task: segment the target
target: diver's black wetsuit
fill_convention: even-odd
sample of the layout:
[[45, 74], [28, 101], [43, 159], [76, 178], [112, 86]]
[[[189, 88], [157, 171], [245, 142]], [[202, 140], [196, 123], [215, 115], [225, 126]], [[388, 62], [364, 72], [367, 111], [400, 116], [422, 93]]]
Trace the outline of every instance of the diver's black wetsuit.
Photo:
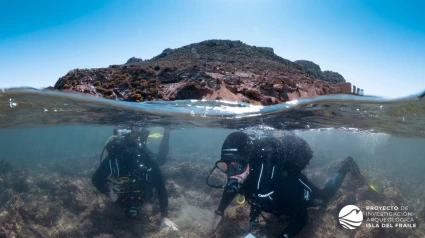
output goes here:
[[[119, 196], [117, 203], [125, 207], [140, 207], [145, 202], [151, 201], [154, 187], [158, 193], [159, 203], [162, 217], [168, 217], [168, 197], [164, 182], [158, 164], [155, 159], [155, 155], [148, 149], [144, 147], [141, 148], [135, 141], [128, 139], [121, 140], [114, 140], [109, 143], [106, 148], [109, 154], [103, 161], [92, 177], [92, 182], [98, 191], [105, 194], [110, 192], [110, 188], [111, 180], [107, 178], [128, 178], [128, 182], [124, 182], [118, 185], [121, 190], [118, 194]], [[168, 152], [168, 146], [166, 151], [160, 151], [159, 156], [164, 156], [157, 159], [163, 163]], [[162, 139], [161, 145], [163, 141], [168, 145], [168, 137]], [[163, 149], [166, 147], [162, 145]]]
[[158, 154], [156, 157], [157, 164], [161, 166], [165, 164], [166, 160], [169, 150], [169, 136], [170, 132], [166, 129], [165, 129], [160, 145], [159, 144]]
[[[323, 189], [317, 188], [314, 184], [310, 182], [304, 174], [300, 173], [297, 175], [290, 175], [284, 172], [272, 176], [275, 176], [267, 190], [258, 191], [259, 183], [258, 179], [261, 170], [256, 168], [252, 169], [249, 175], [243, 184], [240, 193], [246, 197], [251, 203], [251, 207], [250, 222], [257, 218], [262, 211], [274, 214], [278, 216], [282, 215], [286, 215], [290, 216], [290, 223], [285, 229], [281, 237], [294, 237], [300, 232], [308, 220], [308, 214], [307, 209], [308, 207], [325, 205], [335, 194], [341, 185], [346, 174], [349, 170], [349, 166], [344, 166], [330, 179]], [[219, 205], [215, 213], [219, 215], [223, 214], [225, 210], [237, 194], [237, 192], [228, 191], [224, 191]]]

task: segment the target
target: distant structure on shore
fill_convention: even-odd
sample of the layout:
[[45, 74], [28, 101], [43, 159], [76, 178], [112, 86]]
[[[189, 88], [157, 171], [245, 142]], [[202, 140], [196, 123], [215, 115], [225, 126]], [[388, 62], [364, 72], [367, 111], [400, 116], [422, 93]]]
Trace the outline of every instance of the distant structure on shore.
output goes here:
[[353, 86], [352, 94], [362, 96], [364, 96], [364, 90], [359, 88], [355, 88], [357, 87], [354, 85]]

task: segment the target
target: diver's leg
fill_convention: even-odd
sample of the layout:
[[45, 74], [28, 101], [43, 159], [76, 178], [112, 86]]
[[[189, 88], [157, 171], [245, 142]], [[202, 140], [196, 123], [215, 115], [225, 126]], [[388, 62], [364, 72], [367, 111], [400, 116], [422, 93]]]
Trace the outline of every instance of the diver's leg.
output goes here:
[[164, 132], [163, 135], [159, 148], [157, 160], [158, 165], [162, 166], [161, 165], [165, 164], [167, 156], [168, 156], [169, 148], [169, 138], [170, 130], [166, 128], [164, 128]]
[[350, 170], [352, 162], [353, 164], [354, 162], [352, 156], [348, 156], [342, 163], [342, 165], [340, 169], [335, 173], [327, 183], [323, 189], [322, 192], [321, 197], [323, 197], [325, 205], [333, 196], [334, 196], [341, 185], [346, 175]]
[[303, 228], [307, 223], [308, 221], [308, 212], [306, 207], [302, 209], [294, 215], [290, 217], [290, 221], [288, 225], [284, 230], [280, 237], [282, 238], [286, 238], [295, 237]]
[[250, 213], [249, 215], [250, 217], [249, 222], [249, 226], [250, 230], [251, 230], [255, 229], [258, 224], [258, 218], [261, 213], [261, 210], [259, 206], [257, 205], [252, 204], [250, 209]]

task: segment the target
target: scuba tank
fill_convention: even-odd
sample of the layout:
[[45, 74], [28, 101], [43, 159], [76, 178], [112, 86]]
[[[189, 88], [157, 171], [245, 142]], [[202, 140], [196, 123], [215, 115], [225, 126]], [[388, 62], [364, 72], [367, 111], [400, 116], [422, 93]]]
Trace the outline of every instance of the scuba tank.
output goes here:
[[108, 151], [108, 146], [110, 142], [114, 142], [112, 141], [119, 142], [116, 140], [123, 140], [125, 136], [131, 133], [131, 130], [127, 129], [121, 129], [115, 128], [113, 131], [113, 135], [109, 137], [106, 141], [103, 149], [100, 156], [100, 165], [104, 159], [111, 153], [111, 145], [109, 149]]
[[276, 179], [279, 178], [284, 168], [283, 146], [279, 140], [273, 137], [265, 137], [257, 140], [253, 145], [249, 159], [249, 163], [252, 168], [250, 175], [247, 182], [250, 186], [246, 192], [249, 193], [249, 202], [251, 206], [249, 224], [251, 230], [257, 226], [258, 222], [258, 218], [262, 211], [267, 211], [271, 204], [275, 202], [276, 198], [274, 194], [274, 187]]

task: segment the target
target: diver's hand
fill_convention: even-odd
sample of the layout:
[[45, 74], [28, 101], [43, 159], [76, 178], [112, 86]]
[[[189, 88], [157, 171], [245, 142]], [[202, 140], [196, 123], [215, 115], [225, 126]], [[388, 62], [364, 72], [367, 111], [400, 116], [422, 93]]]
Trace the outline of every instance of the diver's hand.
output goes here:
[[256, 219], [250, 219], [249, 224], [250, 231], [255, 229], [257, 227], [258, 223], [259, 223], [258, 218], [254, 218]]
[[118, 200], [119, 196], [117, 192], [120, 192], [120, 186], [118, 185], [113, 185], [111, 186], [110, 187], [110, 192], [108, 192], [108, 195], [112, 202], [116, 202]]
[[236, 179], [239, 184], [241, 184], [245, 181], [249, 174], [250, 168], [249, 163], [248, 165], [243, 173], [238, 175], [232, 176], [231, 175], [230, 179]]
[[112, 191], [108, 193], [109, 197], [110, 198], [112, 202], [116, 202], [118, 199], [119, 198], [118, 194], [117, 194]]
[[175, 231], [179, 231], [178, 226], [172, 221], [168, 218], [166, 217], [164, 217], [161, 222], [161, 227], [166, 226], [166, 227], [170, 227], [171, 229]]
[[217, 228], [221, 223], [223, 220], [223, 215], [214, 214], [214, 216], [211, 226], [211, 233], [215, 232]]

